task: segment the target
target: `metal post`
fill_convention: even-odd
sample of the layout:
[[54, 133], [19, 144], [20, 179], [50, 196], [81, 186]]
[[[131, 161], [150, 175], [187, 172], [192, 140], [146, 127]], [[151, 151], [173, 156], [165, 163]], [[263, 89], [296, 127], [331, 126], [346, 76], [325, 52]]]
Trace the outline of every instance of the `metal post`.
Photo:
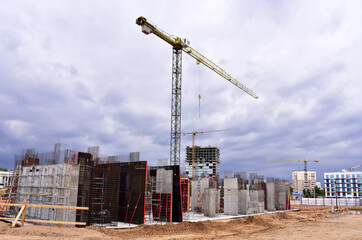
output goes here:
[[336, 180], [334, 180], [335, 193], [336, 205], [336, 211], [338, 211], [338, 201], [337, 198], [338, 200], [337, 195], [337, 191]]
[[192, 134], [192, 142], [193, 140], [192, 145], [192, 180], [195, 180], [195, 137], [196, 133], [194, 131]]
[[182, 49], [174, 47], [173, 49], [172, 70], [172, 89], [171, 112], [171, 132], [170, 155], [170, 165], [180, 165], [180, 160], [181, 126], [181, 101], [182, 65]]
[[308, 176], [307, 167], [307, 163], [305, 159], [304, 164], [304, 188], [307, 195], [307, 190], [309, 189], [308, 186]]

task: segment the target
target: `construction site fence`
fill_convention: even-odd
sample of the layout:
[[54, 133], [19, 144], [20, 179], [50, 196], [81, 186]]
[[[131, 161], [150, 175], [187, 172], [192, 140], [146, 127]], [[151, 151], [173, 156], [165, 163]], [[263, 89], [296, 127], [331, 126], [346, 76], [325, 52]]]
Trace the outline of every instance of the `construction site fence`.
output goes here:
[[303, 198], [299, 199], [291, 200], [291, 205], [303, 205], [322, 206], [362, 206], [362, 198], [328, 198], [322, 197], [324, 198]]

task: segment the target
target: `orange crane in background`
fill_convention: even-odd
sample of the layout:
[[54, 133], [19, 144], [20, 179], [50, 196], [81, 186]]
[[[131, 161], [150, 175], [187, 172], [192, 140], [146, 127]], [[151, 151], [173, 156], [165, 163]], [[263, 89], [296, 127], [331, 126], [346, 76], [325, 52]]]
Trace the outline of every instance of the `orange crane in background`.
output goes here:
[[280, 161], [297, 162], [304, 162], [304, 189], [307, 190], [308, 188], [308, 179], [307, 166], [307, 162], [313, 162], [318, 163], [319, 161], [320, 160], [315, 160], [299, 159], [266, 159], [266, 161]]
[[224, 129], [220, 130], [216, 130], [202, 131], [197, 132], [193, 131], [194, 132], [183, 133], [183, 136], [190, 134], [192, 135], [192, 180], [195, 180], [195, 138], [196, 134], [200, 134], [214, 132], [227, 131], [230, 129]]

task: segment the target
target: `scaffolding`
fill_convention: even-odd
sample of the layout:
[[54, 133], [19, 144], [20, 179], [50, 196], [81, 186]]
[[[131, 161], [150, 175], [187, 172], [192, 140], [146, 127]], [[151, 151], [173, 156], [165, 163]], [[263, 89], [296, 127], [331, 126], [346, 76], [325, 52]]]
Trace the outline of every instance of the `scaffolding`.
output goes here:
[[[9, 202], [14, 203], [18, 203], [23, 202], [25, 198], [29, 204], [67, 206], [72, 205], [76, 205], [76, 196], [74, 196], [74, 192], [76, 192], [77, 187], [71, 180], [71, 175], [73, 168], [78, 168], [78, 166], [72, 164], [62, 163], [64, 164], [19, 166], [14, 172], [11, 188], [12, 189], [9, 195]], [[70, 217], [75, 217], [74, 210], [64, 209], [30, 208], [26, 210], [26, 215], [28, 219], [34, 219], [58, 221], [76, 221]], [[14, 207], [6, 214], [11, 215], [18, 211], [17, 207]]]
[[[148, 174], [147, 183], [146, 205], [145, 216], [147, 216], [147, 223], [150, 224], [161, 224], [161, 225], [167, 222], [167, 214], [164, 213], [168, 211], [166, 210], [165, 209], [165, 202], [163, 192], [162, 194], [158, 192], [157, 191], [157, 187], [162, 183], [158, 181], [156, 175], [152, 174]], [[168, 214], [172, 213], [169, 209]], [[166, 206], [170, 208], [171, 208], [171, 205]]]

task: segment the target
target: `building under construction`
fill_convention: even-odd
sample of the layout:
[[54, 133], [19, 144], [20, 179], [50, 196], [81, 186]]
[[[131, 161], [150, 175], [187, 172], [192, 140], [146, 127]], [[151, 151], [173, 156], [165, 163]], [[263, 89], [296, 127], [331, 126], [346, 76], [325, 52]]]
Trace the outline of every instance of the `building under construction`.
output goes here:
[[[271, 211], [289, 209], [289, 186], [273, 179], [266, 182], [264, 176], [253, 173], [247, 178], [247, 172], [238, 172], [225, 174], [225, 179], [219, 180], [219, 149], [215, 147], [196, 147], [196, 156], [197, 178], [191, 181], [187, 178], [181, 179], [180, 165], [159, 165], [155, 167], [148, 166], [147, 161], [141, 161], [139, 152], [116, 156], [100, 156], [98, 147], [89, 147], [86, 153], [68, 149], [60, 150], [60, 144], [56, 144], [53, 152], [39, 153], [32, 149], [25, 150], [22, 154], [15, 156], [15, 169], [6, 196], [0, 201], [17, 205], [0, 209], [0, 218], [14, 218], [19, 212], [21, 204], [26, 202], [33, 207], [26, 207], [24, 219], [30, 222], [39, 222], [51, 224], [62, 223], [85, 225], [117, 226], [124, 224], [155, 224], [170, 222], [193, 221], [201, 216], [210, 217], [226, 217]], [[188, 177], [192, 172], [192, 149], [187, 147], [187, 161], [189, 165]]]
[[[140, 224], [144, 223], [145, 192], [147, 173], [147, 162], [139, 160], [139, 152], [116, 156], [99, 156], [99, 147], [88, 148], [89, 153], [66, 149], [61, 151], [60, 144], [55, 144], [53, 152], [38, 153], [33, 149], [28, 149], [15, 156], [15, 166], [10, 187], [10, 191], [7, 197], [9, 203], [21, 203], [26, 199], [28, 204], [60, 206], [71, 206], [88, 207], [90, 211], [84, 211], [72, 209], [44, 208], [26, 208], [26, 218], [49, 221], [83, 222], [87, 224], [106, 224], [115, 221], [122, 221]], [[6, 214], [11, 214], [12, 209], [14, 213], [19, 209], [11, 208]], [[132, 215], [128, 213], [130, 205], [132, 209]]]
[[[195, 167], [195, 179], [199, 179], [203, 177], [211, 177], [215, 179], [219, 179], [220, 152], [218, 147], [206, 147], [194, 146], [195, 155], [195, 159], [194, 163]], [[186, 168], [185, 173], [188, 178], [193, 178], [193, 172], [192, 147], [186, 147], [186, 159], [185, 161], [187, 165]]]

